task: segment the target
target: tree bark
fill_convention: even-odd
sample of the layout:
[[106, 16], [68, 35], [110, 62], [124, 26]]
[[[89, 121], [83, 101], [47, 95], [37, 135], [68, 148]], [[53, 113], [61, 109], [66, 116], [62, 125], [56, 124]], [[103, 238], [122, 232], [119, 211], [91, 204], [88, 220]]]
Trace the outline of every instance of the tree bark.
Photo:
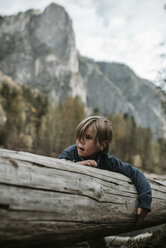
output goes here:
[[166, 223], [166, 180], [163, 178], [148, 178], [151, 184], [153, 196], [152, 211], [140, 227], [136, 227], [137, 192], [133, 184], [129, 178], [121, 174], [80, 165], [69, 161], [63, 160], [22, 152], [0, 149], [0, 246], [5, 248], [10, 247], [60, 247], [81, 241], [92, 239], [96, 237], [112, 235]]

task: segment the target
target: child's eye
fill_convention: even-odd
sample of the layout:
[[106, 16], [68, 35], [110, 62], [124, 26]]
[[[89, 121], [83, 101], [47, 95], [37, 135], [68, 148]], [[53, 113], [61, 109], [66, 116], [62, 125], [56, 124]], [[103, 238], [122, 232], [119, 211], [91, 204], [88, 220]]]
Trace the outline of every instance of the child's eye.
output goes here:
[[89, 135], [86, 135], [85, 138], [89, 140], [90, 139], [91, 139], [93, 138]]

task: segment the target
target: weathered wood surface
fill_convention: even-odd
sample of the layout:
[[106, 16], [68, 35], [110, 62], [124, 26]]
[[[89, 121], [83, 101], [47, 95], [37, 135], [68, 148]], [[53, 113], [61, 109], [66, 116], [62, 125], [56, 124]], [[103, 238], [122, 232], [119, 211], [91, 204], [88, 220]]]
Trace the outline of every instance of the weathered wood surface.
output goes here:
[[[121, 233], [138, 229], [135, 224], [136, 220], [137, 193], [130, 179], [120, 174], [76, 164], [72, 162], [37, 155], [29, 153], [0, 149], [0, 247], [55, 247], [59, 247], [76, 242], [98, 237]], [[150, 179], [153, 195], [152, 211], [147, 217], [144, 223], [140, 228], [166, 223], [166, 179]]]
[[[120, 247], [123, 245], [129, 246], [129, 241], [132, 242], [146, 241], [152, 238], [154, 234], [155, 235], [162, 235], [162, 232], [164, 232], [164, 236], [166, 232], [166, 224], [160, 224], [162, 225], [153, 226], [155, 227], [150, 227], [134, 231], [134, 232], [125, 233], [121, 234], [118, 237], [117, 235], [106, 237], [106, 240], [108, 244], [116, 245], [116, 246]], [[139, 247], [139, 243], [137, 243], [137, 247]], [[158, 242], [160, 240], [159, 238]], [[150, 246], [151, 245], [147, 246], [150, 247]]]

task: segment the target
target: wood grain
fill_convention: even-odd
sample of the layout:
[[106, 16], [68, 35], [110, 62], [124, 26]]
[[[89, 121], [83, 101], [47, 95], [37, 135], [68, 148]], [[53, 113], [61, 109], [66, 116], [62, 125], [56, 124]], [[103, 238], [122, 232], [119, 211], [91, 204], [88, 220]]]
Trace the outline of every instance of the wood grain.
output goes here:
[[[28, 153], [0, 149], [0, 246], [3, 247], [52, 247], [59, 247], [70, 244], [74, 242], [82, 241], [96, 237], [116, 234], [124, 232], [137, 230], [136, 224], [136, 214], [138, 194], [130, 179], [121, 174], [80, 165], [72, 162]], [[165, 178], [160, 178], [155, 175], [149, 179], [151, 184], [153, 196], [152, 211], [147, 217], [143, 224], [140, 228], [158, 225], [166, 222], [166, 182]]]

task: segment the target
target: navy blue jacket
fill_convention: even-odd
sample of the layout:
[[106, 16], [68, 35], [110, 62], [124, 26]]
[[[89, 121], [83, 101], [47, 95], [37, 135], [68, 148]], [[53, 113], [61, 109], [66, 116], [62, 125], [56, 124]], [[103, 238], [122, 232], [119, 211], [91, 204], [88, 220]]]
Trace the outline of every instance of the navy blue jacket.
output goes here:
[[[144, 175], [141, 171], [129, 164], [123, 162], [114, 156], [113, 156], [109, 154], [105, 154], [105, 156], [101, 151], [101, 154], [100, 152], [95, 160], [97, 163], [97, 168], [111, 171], [120, 173], [130, 178], [134, 184], [137, 190], [138, 194], [138, 207], [146, 209], [150, 211], [151, 211], [151, 205], [152, 199], [151, 188], [149, 183]], [[76, 145], [72, 145], [64, 150], [59, 156], [60, 159], [66, 159], [75, 162], [86, 160], [79, 156], [77, 150]]]

